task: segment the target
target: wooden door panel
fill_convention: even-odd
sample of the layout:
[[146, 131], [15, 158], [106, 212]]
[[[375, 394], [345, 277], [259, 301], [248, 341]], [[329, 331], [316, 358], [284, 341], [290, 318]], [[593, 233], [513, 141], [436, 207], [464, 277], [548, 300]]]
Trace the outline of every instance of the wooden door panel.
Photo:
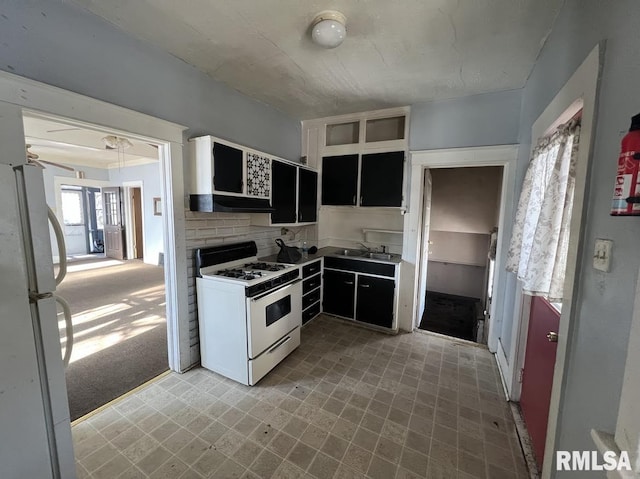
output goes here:
[[520, 404], [525, 422], [530, 436], [538, 464], [541, 466], [544, 456], [547, 426], [557, 347], [557, 342], [550, 341], [546, 336], [550, 333], [558, 333], [560, 313], [543, 298], [533, 296], [531, 304], [521, 397]]
[[104, 229], [104, 234], [105, 252], [106, 256], [116, 259], [125, 259], [125, 245], [122, 208], [122, 197], [121, 188], [117, 187], [110, 187], [102, 189], [103, 199]]

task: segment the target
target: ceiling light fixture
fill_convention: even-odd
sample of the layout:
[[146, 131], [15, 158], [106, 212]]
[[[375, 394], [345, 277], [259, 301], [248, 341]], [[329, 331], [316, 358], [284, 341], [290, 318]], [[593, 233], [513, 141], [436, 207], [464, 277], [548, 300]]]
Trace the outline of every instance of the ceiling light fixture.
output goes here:
[[128, 139], [120, 137], [113, 135], [109, 135], [102, 138], [106, 148], [109, 149], [127, 149], [133, 146], [133, 145]]
[[312, 30], [311, 34], [313, 42], [320, 46], [328, 49], [337, 47], [343, 42], [346, 37], [346, 17], [338, 11], [328, 10], [317, 14], [312, 23]]

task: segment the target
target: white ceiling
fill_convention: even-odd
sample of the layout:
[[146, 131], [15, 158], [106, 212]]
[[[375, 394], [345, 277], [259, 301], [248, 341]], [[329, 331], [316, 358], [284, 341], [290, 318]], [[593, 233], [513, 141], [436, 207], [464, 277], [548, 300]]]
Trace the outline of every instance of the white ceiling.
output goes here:
[[[160, 47], [246, 95], [268, 104], [298, 119], [306, 119], [456, 97], [523, 87], [563, 0], [296, 0], [191, 0], [187, 2], [165, 0], [71, 0], [124, 30]], [[347, 38], [341, 46], [331, 51], [313, 45], [309, 37], [310, 24], [317, 13], [327, 9], [337, 9], [347, 16]]]
[[25, 142], [31, 145], [29, 151], [39, 155], [39, 159], [67, 165], [77, 165], [101, 168], [114, 168], [138, 165], [158, 161], [158, 152], [156, 146], [130, 138], [126, 138], [134, 145], [124, 150], [108, 149], [102, 139], [106, 136], [114, 134], [108, 132], [83, 128], [78, 126], [37, 117], [25, 116], [24, 120]]

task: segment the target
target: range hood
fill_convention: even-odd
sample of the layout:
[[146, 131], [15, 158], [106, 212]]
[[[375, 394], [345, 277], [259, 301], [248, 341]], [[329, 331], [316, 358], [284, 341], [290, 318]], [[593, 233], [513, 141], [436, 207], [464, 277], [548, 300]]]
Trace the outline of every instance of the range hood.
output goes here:
[[270, 204], [269, 199], [243, 197], [222, 195], [218, 194], [190, 194], [190, 210], [204, 212], [236, 212], [259, 213], [270, 213], [276, 211]]

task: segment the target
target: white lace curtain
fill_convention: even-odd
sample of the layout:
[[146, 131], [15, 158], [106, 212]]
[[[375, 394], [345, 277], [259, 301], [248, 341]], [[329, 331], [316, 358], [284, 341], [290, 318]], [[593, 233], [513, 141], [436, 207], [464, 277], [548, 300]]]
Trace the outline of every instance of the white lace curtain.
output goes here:
[[573, 199], [575, 187], [575, 170], [580, 128], [579, 123], [573, 121], [560, 128], [550, 137], [542, 139], [536, 147], [525, 176], [508, 253], [506, 269], [516, 274], [523, 285], [523, 289], [526, 294], [546, 297], [550, 302], [562, 302]]

